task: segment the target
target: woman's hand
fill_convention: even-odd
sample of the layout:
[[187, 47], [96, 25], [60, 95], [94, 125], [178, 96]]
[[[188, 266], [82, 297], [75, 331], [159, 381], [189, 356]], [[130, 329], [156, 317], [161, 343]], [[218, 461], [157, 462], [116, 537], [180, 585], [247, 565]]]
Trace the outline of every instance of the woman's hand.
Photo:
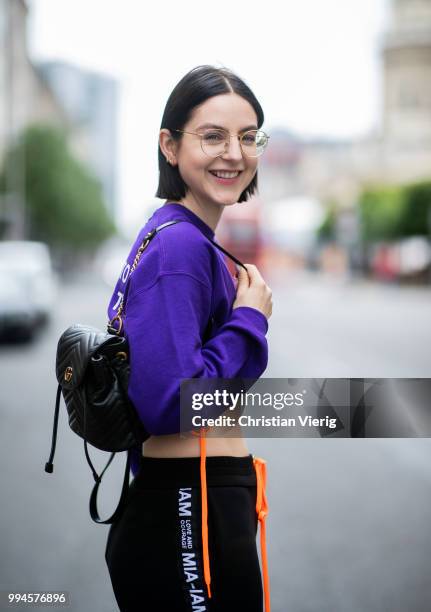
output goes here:
[[272, 291], [266, 284], [263, 278], [254, 264], [245, 264], [247, 271], [242, 267], [238, 265], [238, 276], [237, 295], [233, 304], [233, 308], [244, 306], [252, 307], [260, 311], [265, 315], [268, 320], [272, 313]]

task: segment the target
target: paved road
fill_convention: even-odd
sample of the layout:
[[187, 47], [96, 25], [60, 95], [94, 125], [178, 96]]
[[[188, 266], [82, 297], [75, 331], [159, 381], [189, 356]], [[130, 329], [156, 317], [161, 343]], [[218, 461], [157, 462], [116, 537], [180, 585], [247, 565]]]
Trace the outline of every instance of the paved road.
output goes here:
[[[431, 537], [430, 520], [431, 494], [431, 441], [427, 439], [403, 440], [323, 440], [309, 439], [259, 440], [249, 440], [250, 451], [267, 459], [269, 515], [267, 530], [273, 612], [424, 612], [431, 609]], [[56, 385], [53, 373], [56, 342], [63, 328], [76, 320], [103, 327], [109, 289], [88, 278], [61, 288], [57, 315], [46, 335], [29, 346], [0, 346], [1, 474], [1, 544], [0, 588], [66, 590], [71, 593], [73, 612], [118, 612], [104, 561], [104, 551], [108, 527], [94, 524], [88, 514], [88, 499], [93, 482], [80, 439], [69, 429], [63, 403], [53, 475], [46, 474], [43, 467], [49, 455]], [[273, 280], [274, 307], [269, 334], [271, 353], [266, 377], [346, 377], [350, 376], [431, 377], [430, 290], [377, 287], [367, 284], [346, 286], [310, 276], [286, 277]], [[120, 487], [124, 457], [118, 456], [105, 476], [100, 508], [105, 515], [112, 510]], [[92, 448], [92, 456], [99, 467], [103, 467], [106, 455]]]

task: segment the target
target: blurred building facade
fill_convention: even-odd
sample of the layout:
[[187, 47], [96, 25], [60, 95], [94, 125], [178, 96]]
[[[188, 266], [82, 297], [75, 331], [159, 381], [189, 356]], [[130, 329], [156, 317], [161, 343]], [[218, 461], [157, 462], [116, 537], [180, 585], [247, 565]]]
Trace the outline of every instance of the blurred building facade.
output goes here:
[[27, 38], [26, 25], [28, 9], [25, 0], [0, 0], [0, 101], [0, 160], [3, 155], [8, 142], [13, 138], [29, 123], [35, 121], [48, 121], [63, 127], [69, 126], [67, 116], [62, 106], [55, 97], [51, 90], [46, 84], [30, 60], [27, 51]]
[[385, 146], [385, 170], [390, 179], [403, 181], [421, 177], [424, 173], [430, 176], [431, 170], [431, 0], [394, 0], [391, 24], [385, 39], [383, 51], [384, 78], [383, 107], [383, 139]]
[[[25, 126], [34, 122], [49, 122], [65, 129], [69, 128], [69, 121], [63, 108], [43, 80], [29, 58], [27, 48], [27, 33], [26, 29], [28, 9], [27, 3], [23, 0], [0, 0], [0, 166], [4, 161], [5, 153], [9, 145], [13, 144]], [[24, 160], [17, 160], [12, 167], [6, 168], [6, 195], [0, 198], [0, 223], [7, 228], [6, 235], [12, 238], [22, 238], [25, 234], [25, 206], [23, 200], [25, 171]]]
[[323, 201], [334, 199], [347, 208], [353, 206], [363, 185], [370, 182], [403, 183], [431, 176], [431, 0], [391, 0], [391, 19], [382, 42], [381, 51], [383, 72], [382, 105], [382, 115], [379, 128], [359, 139], [351, 140], [306, 139], [285, 130], [275, 130], [271, 135], [271, 145], [263, 157], [259, 188], [262, 199], [269, 205], [284, 198], [305, 194]]
[[73, 124], [74, 128], [71, 137], [71, 145], [78, 156], [89, 164], [101, 182], [103, 189], [105, 201], [112, 216], [115, 217], [117, 212], [117, 149], [118, 85], [114, 79], [93, 71], [84, 70], [78, 67], [62, 62], [43, 62], [38, 65], [42, 75], [65, 109]]
[[[48, 63], [41, 65], [34, 64], [28, 54], [27, 31], [28, 3], [23, 0], [0, 0], [0, 167], [4, 164], [6, 150], [13, 144], [26, 126], [33, 123], [47, 123], [61, 128], [67, 133], [69, 144], [77, 157], [90, 166], [101, 182], [107, 206], [114, 217], [116, 211], [117, 151], [116, 137], [117, 131], [117, 86], [114, 80], [95, 73], [91, 73], [63, 64]], [[6, 168], [6, 195], [0, 197], [0, 225], [7, 228], [4, 232], [4, 237], [20, 239], [26, 236], [25, 205], [23, 201], [25, 170], [24, 160], [16, 160], [12, 167]]]

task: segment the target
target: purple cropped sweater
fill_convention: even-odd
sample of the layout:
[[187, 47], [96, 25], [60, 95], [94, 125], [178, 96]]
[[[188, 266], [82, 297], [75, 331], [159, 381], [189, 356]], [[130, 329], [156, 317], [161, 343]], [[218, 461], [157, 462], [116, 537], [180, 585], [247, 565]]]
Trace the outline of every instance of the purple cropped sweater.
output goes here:
[[[264, 314], [255, 308], [244, 306], [231, 309], [236, 296], [235, 283], [225, 263], [226, 256], [206, 238], [216, 239], [213, 230], [194, 213], [181, 204], [168, 202], [157, 209], [138, 233], [116, 285], [108, 307], [108, 315], [110, 319], [116, 314], [134, 258], [145, 234], [166, 221], [180, 219], [185, 221], [162, 229], [150, 242], [130, 278], [125, 307], [124, 331], [129, 343], [131, 369], [128, 394], [148, 432], [153, 435], [171, 434], [180, 431], [180, 379], [206, 377], [229, 378], [259, 378], [266, 369], [268, 360], [268, 347], [266, 337], [268, 322]], [[131, 457], [131, 471], [136, 476], [142, 449], [133, 449]], [[204, 344], [202, 339], [211, 316], [213, 321], [210, 337]]]

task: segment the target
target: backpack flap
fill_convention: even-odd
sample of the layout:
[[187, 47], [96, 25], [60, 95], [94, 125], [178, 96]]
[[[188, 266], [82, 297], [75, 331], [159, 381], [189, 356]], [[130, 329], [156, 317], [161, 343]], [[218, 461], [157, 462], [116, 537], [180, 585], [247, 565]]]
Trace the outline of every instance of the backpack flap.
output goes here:
[[77, 388], [82, 382], [89, 362], [93, 355], [97, 358], [97, 351], [112, 344], [112, 351], [119, 351], [126, 341], [124, 337], [118, 337], [88, 325], [74, 324], [63, 333], [58, 342], [56, 360], [56, 374], [57, 380], [63, 389], [71, 391]]

